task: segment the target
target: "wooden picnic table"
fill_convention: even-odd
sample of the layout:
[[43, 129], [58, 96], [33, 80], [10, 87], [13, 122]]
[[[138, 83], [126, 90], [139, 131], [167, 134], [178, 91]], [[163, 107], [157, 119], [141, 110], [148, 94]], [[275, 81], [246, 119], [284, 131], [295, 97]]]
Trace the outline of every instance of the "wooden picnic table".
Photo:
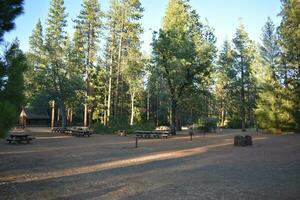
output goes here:
[[57, 133], [70, 134], [74, 136], [82, 136], [80, 137], [86, 136], [91, 137], [89, 136], [93, 134], [93, 131], [90, 129], [86, 127], [77, 127], [67, 128], [63, 128], [57, 127], [59, 128], [54, 128], [53, 127], [52, 132]]
[[35, 138], [33, 137], [28, 134], [19, 133], [15, 134], [13, 133], [11, 134], [10, 134], [8, 138], [6, 139], [9, 143], [16, 142], [22, 143], [20, 142], [27, 141], [25, 142], [30, 143], [31, 140]]
[[91, 134], [92, 136], [93, 131], [87, 128], [71, 128], [73, 129], [68, 129], [71, 133], [72, 135], [82, 137], [86, 136], [90, 137]]
[[134, 132], [136, 135], [136, 137], [143, 138], [168, 138], [168, 132], [164, 131], [136, 131]]

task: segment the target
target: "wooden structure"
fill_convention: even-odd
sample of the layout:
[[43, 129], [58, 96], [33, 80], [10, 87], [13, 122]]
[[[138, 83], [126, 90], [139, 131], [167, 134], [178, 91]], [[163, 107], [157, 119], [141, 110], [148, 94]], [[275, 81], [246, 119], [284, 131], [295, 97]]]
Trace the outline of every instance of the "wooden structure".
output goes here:
[[29, 110], [25, 108], [23, 108], [20, 114], [20, 125], [24, 126], [49, 126], [50, 117], [46, 111], [42, 112], [34, 112]]

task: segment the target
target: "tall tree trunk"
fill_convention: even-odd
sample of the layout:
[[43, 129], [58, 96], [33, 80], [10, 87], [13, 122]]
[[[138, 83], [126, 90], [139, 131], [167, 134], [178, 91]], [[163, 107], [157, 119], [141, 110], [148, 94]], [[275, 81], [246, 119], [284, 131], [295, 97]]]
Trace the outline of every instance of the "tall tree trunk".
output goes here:
[[66, 121], [67, 123], [66, 116], [66, 110], [65, 105], [63, 100], [58, 100], [61, 114], [61, 122], [62, 122], [61, 126], [64, 130], [65, 129], [67, 125]]
[[121, 76], [120, 90], [121, 90], [120, 93], [121, 104], [120, 107], [120, 115], [123, 116], [124, 104], [125, 99], [124, 98], [124, 81], [122, 77]]
[[70, 126], [72, 126], [73, 118], [73, 109], [71, 107], [70, 112]]
[[93, 108], [90, 104], [90, 107], [88, 109], [88, 126], [90, 129], [93, 125], [93, 120], [92, 122], [93, 116], [92, 118], [93, 112]]
[[120, 113], [118, 112], [119, 104], [119, 87], [121, 71], [122, 54], [123, 42], [123, 37], [124, 21], [124, 14], [123, 12], [122, 24], [121, 29], [122, 29], [121, 31], [119, 43], [118, 48], [118, 58], [117, 69], [117, 73], [116, 90], [116, 98], [115, 96], [116, 100], [115, 113], [116, 114]]
[[[90, 53], [91, 47], [91, 36], [90, 32], [91, 28], [91, 26], [89, 23], [88, 32], [88, 37], [87, 48], [86, 65], [86, 97], [87, 99], [90, 95], [90, 85], [89, 80], [90, 82], [89, 75], [90, 77], [89, 70], [91, 61], [90, 59], [91, 51]], [[83, 106], [85, 106], [84, 111], [84, 125], [85, 127], [89, 126], [88, 122], [89, 118], [88, 120], [89, 113], [88, 112], [89, 105], [87, 103]]]
[[66, 112], [67, 111], [66, 117], [67, 119], [67, 126], [69, 126], [70, 116], [70, 108], [67, 108]]
[[171, 123], [172, 121], [171, 126], [171, 133], [172, 135], [176, 135], [176, 127], [177, 111], [177, 101], [174, 96], [173, 98], [172, 96], [171, 101]]
[[57, 122], [61, 121], [60, 120], [60, 114], [61, 116], [60, 112], [60, 108], [58, 108], [57, 111]]
[[53, 99], [51, 107], [52, 110], [51, 115], [51, 129], [53, 129], [55, 124], [54, 125], [55, 120], [54, 122], [55, 118], [55, 102]]
[[148, 88], [147, 97], [147, 121], [149, 121], [150, 117], [150, 92]]
[[110, 64], [109, 69], [109, 79], [108, 92], [107, 107], [107, 123], [109, 122], [111, 113], [111, 103], [112, 87], [112, 82], [113, 66], [113, 53], [111, 52]]
[[134, 115], [134, 107], [135, 93], [133, 92], [131, 92], [131, 112], [130, 125], [132, 126], [133, 125]]
[[[102, 122], [106, 127], [107, 123], [107, 120], [108, 122], [107, 117], [107, 109], [103, 111], [103, 117]], [[105, 87], [105, 90], [104, 95], [105, 93], [104, 98], [104, 107], [107, 108], [108, 107], [107, 104], [107, 95], [108, 97], [107, 91], [107, 87]]]
[[242, 127], [242, 131], [246, 131], [245, 124], [246, 117], [245, 108], [245, 92], [244, 77], [244, 72], [243, 63], [241, 67], [242, 68], [241, 71], [241, 83], [242, 81], [241, 86], [241, 102], [242, 100], [241, 105], [241, 113]]
[[225, 104], [224, 97], [222, 97], [221, 104], [221, 127], [224, 127], [225, 121]]
[[84, 127], [85, 127], [89, 126], [87, 125], [88, 121], [87, 119], [88, 115], [87, 112], [88, 114], [88, 106], [86, 103], [84, 106]]
[[178, 111], [177, 109], [176, 116], [176, 131], [181, 131], [182, 130], [181, 127], [181, 121], [180, 116]]
[[114, 104], [114, 116], [117, 116], [118, 114], [119, 94], [119, 82], [120, 70], [118, 65], [117, 69], [117, 73], [116, 84], [115, 95], [114, 99], [115, 97]]

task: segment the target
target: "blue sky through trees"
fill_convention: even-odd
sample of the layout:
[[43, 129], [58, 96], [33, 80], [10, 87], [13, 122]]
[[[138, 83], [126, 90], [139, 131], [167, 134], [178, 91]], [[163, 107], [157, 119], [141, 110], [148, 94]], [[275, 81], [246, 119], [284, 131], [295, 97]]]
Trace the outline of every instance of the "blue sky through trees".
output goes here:
[[[279, 0], [190, 0], [191, 6], [195, 9], [201, 17], [201, 21], [207, 20], [210, 26], [214, 28], [217, 39], [217, 46], [219, 47], [227, 36], [230, 40], [241, 20], [245, 26], [247, 31], [252, 39], [258, 42], [261, 36], [261, 29], [269, 16], [274, 21], [277, 26], [280, 21], [280, 17], [277, 16], [280, 11], [281, 4]], [[28, 49], [28, 40], [37, 21], [40, 17], [44, 27], [48, 12], [50, 0], [25, 0], [25, 4], [24, 9], [25, 13], [17, 18], [16, 23], [16, 29], [10, 32], [5, 34], [5, 40], [10, 42], [17, 37], [20, 41], [20, 48], [25, 51]], [[141, 0], [142, 4], [145, 9], [144, 16], [142, 20], [144, 31], [141, 39], [144, 41], [142, 47], [143, 51], [150, 52], [150, 45], [152, 38], [152, 32], [159, 30], [168, 1], [169, 0]], [[67, 31], [71, 36], [73, 33], [73, 24], [72, 19], [75, 19], [81, 8], [82, 0], [65, 0], [65, 4], [68, 14], [68, 27]], [[109, 7], [109, 0], [100, 0], [102, 10], [106, 11]]]

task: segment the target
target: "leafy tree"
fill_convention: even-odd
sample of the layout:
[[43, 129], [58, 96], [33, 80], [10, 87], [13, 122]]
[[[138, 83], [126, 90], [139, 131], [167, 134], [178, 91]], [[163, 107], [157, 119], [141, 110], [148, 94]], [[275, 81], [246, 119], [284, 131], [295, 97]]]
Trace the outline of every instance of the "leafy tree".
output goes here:
[[178, 118], [178, 103], [185, 92], [185, 89], [192, 85], [195, 81], [201, 82], [203, 77], [207, 76], [215, 53], [214, 40], [213, 34], [209, 31], [205, 30], [199, 21], [199, 17], [194, 10], [192, 12], [186, 1], [180, 0], [170, 0], [166, 12], [163, 23], [163, 27], [159, 32], [158, 37], [153, 40], [153, 57], [157, 68], [162, 68], [162, 74], [167, 83], [171, 97], [171, 117], [172, 121], [171, 128], [171, 133], [176, 134], [176, 122]]
[[130, 107], [130, 125], [133, 125], [135, 117], [138, 116], [139, 111], [137, 107], [137, 99], [141, 96], [143, 89], [143, 78], [144, 64], [142, 59], [142, 55], [140, 51], [140, 46], [141, 42], [140, 39], [140, 35], [143, 31], [143, 30], [139, 21], [142, 17], [142, 13], [144, 9], [141, 6], [140, 1], [136, 0], [128, 0], [124, 2], [126, 13], [126, 22], [125, 20], [126, 33], [124, 36], [126, 42], [124, 45], [127, 51], [123, 53], [123, 58], [124, 78], [128, 86], [128, 91], [130, 95], [131, 106]]
[[142, 31], [141, 25], [139, 21], [141, 19], [143, 10], [140, 1], [132, 0], [112, 0], [109, 11], [107, 15], [108, 19], [107, 25], [108, 31], [108, 35], [106, 39], [105, 59], [104, 63], [106, 67], [107, 81], [107, 97], [106, 122], [110, 120], [113, 117], [119, 117], [123, 118], [130, 115], [131, 121], [133, 124], [133, 120], [138, 112], [137, 107], [140, 95], [140, 91], [142, 84], [142, 70], [143, 66], [142, 56], [140, 52], [140, 35]]

